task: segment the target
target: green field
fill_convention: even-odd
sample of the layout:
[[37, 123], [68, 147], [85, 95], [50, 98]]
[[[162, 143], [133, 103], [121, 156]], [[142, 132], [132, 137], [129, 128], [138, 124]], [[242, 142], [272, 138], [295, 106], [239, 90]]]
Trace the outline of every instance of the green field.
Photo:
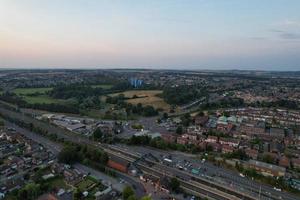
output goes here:
[[62, 177], [56, 177], [54, 178], [53, 178], [47, 181], [50, 187], [55, 188], [64, 188], [65, 190], [70, 189], [70, 186], [67, 185]]
[[110, 84], [100, 84], [98, 85], [93, 85], [90, 87], [95, 88], [99, 88], [106, 89], [110, 89], [114, 86]]
[[67, 100], [57, 99], [53, 99], [55, 98], [50, 97], [47, 95], [41, 95], [37, 96], [23, 96], [24, 100], [29, 103], [32, 104], [38, 103], [43, 104], [43, 103], [45, 104], [49, 104], [53, 103], [58, 104], [63, 104], [67, 102]]
[[100, 119], [104, 117], [105, 113], [103, 111], [94, 109], [90, 109], [90, 110], [84, 112], [84, 116], [85, 115], [92, 118]]
[[[63, 104], [67, 103], [67, 100], [57, 99], [51, 97], [46, 94], [46, 92], [50, 91], [53, 89], [49, 87], [50, 88], [18, 88], [13, 90], [13, 92], [24, 99], [27, 103], [34, 104], [38, 103], [43, 104], [52, 104], [50, 103], [59, 104]], [[31, 95], [36, 93], [40, 93], [40, 95], [35, 96]]]
[[14, 89], [13, 92], [18, 95], [28, 95], [33, 94], [38, 92], [39, 93], [45, 94], [48, 91], [52, 90], [52, 88], [16, 88], [18, 89]]
[[77, 184], [76, 186], [79, 190], [83, 191], [87, 191], [93, 184], [97, 184], [98, 183], [91, 178], [88, 177], [86, 178]]
[[[154, 107], [155, 108], [159, 108], [163, 109], [167, 111], [170, 110], [170, 105], [167, 103], [162, 98], [157, 95], [162, 94], [162, 90], [130, 90], [128, 91], [118, 93], [110, 94], [110, 96], [116, 96], [120, 94], [123, 94], [125, 97], [133, 99], [129, 99], [125, 101], [127, 102], [136, 105], [139, 103], [140, 103], [145, 106], [149, 105]], [[131, 97], [136, 96], [140, 98], [133, 98]]]

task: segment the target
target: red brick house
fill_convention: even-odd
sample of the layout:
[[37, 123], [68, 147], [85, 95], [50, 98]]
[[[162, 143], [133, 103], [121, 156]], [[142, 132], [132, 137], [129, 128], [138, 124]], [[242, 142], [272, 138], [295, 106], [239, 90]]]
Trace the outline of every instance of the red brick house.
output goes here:
[[216, 136], [208, 136], [208, 137], [205, 141], [209, 143], [217, 143], [218, 139], [218, 137]]
[[245, 152], [247, 156], [251, 158], [256, 160], [258, 156], [258, 151], [255, 149], [246, 149]]
[[161, 137], [165, 142], [170, 143], [175, 143], [177, 138], [177, 136], [173, 134], [167, 133], [163, 133], [162, 132]]
[[289, 158], [288, 158], [285, 156], [284, 156], [280, 158], [279, 161], [279, 166], [287, 168], [291, 167], [290, 166], [290, 162]]
[[189, 140], [188, 138], [184, 137], [178, 137], [177, 139], [177, 143], [180, 144], [184, 145], [187, 144], [188, 144]]
[[222, 145], [222, 153], [230, 153], [234, 152], [234, 147], [227, 145]]
[[233, 147], [237, 147], [239, 145], [239, 141], [238, 139], [228, 138], [220, 137], [219, 139], [219, 143], [223, 145], [228, 145]]

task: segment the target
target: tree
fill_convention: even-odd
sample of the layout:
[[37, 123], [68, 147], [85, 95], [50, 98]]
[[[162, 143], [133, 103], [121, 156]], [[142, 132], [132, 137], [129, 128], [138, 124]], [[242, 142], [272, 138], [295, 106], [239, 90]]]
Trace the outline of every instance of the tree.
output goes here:
[[100, 128], [97, 128], [93, 133], [93, 138], [94, 140], [98, 140], [102, 138], [103, 134]]
[[200, 112], [196, 115], [199, 116], [204, 116], [204, 112], [202, 111], [198, 111]]
[[163, 118], [166, 119], [168, 118], [168, 113], [164, 112], [163, 114]]
[[0, 120], [0, 127], [3, 127], [4, 126], [4, 122], [1, 118]]
[[147, 117], [154, 116], [158, 114], [157, 110], [154, 110], [156, 109], [152, 106], [149, 105], [145, 106], [143, 109], [142, 107], [143, 111], [143, 115]]
[[30, 183], [28, 184], [18, 192], [18, 198], [20, 199], [29, 200], [33, 200], [37, 198], [40, 194], [40, 185], [38, 184], [32, 183]]
[[170, 185], [171, 190], [177, 193], [178, 191], [179, 193], [180, 187], [180, 183], [177, 178], [171, 178]]
[[128, 197], [127, 200], [137, 200], [137, 197], [134, 195], [132, 195]]
[[272, 164], [274, 163], [274, 158], [270, 155], [266, 154], [268, 155], [264, 155], [262, 159], [263, 161], [264, 162]]
[[210, 152], [213, 151], [213, 147], [211, 145], [207, 145], [206, 150], [206, 151]]
[[79, 200], [83, 197], [82, 192], [78, 189], [75, 190], [73, 195], [75, 200]]
[[178, 134], [182, 134], [183, 132], [183, 127], [182, 126], [178, 126], [176, 130], [177, 135]]
[[129, 200], [129, 197], [136, 195], [135, 194], [133, 190], [130, 186], [126, 186], [123, 190], [122, 195], [124, 200]]
[[65, 163], [67, 164], [71, 164], [80, 160], [79, 157], [79, 156], [75, 147], [73, 146], [67, 146], [63, 148], [59, 154], [58, 157], [59, 162]]
[[181, 117], [182, 122], [183, 126], [187, 127], [187, 125], [188, 127], [191, 122], [191, 117], [189, 113], [186, 113], [185, 115]]
[[149, 196], [145, 196], [140, 199], [142, 200], [151, 200], [153, 199]]

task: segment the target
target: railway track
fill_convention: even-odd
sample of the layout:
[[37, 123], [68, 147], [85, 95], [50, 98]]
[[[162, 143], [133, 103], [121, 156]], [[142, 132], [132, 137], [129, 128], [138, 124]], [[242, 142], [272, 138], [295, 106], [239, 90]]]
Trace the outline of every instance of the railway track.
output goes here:
[[[190, 191], [194, 190], [188, 187], [195, 188], [195, 193], [199, 193], [199, 191], [204, 192], [209, 189], [208, 188], [204, 191], [202, 187], [206, 186], [210, 188], [210, 189], [214, 188], [222, 193], [231, 195], [230, 198], [226, 197], [228, 199], [232, 199], [232, 197], [236, 197], [239, 199], [251, 200], [258, 199], [247, 194], [236, 191], [224, 185], [219, 184], [205, 179], [201, 177], [198, 177], [186, 172], [173, 168], [163, 165], [160, 163], [149, 160], [147, 161], [157, 166], [161, 169], [168, 169], [168, 171], [175, 173], [171, 174], [170, 173], [170, 177], [174, 177], [178, 174], [183, 174], [186, 176], [193, 178], [194, 183], [201, 184], [197, 186], [193, 185], [190, 185], [180, 178], [182, 185], [183, 189], [187, 189]], [[142, 155], [130, 153], [125, 151], [121, 148], [109, 145], [104, 144], [100, 144], [82, 137], [78, 136], [76, 137], [72, 134], [68, 132], [67, 134], [65, 130], [61, 130], [57, 127], [53, 127], [53, 125], [48, 125], [47, 128], [51, 133], [54, 129], [57, 134], [58, 132], [60, 136], [75, 143], [83, 143], [88, 145], [92, 145], [102, 149], [108, 153], [119, 157], [125, 159], [130, 162], [134, 162], [142, 156]], [[12, 114], [17, 117], [23, 120], [27, 119], [28, 117], [14, 111], [8, 110], [2, 107], [0, 110], [2, 114]], [[45, 125], [39, 121], [31, 117], [31, 122], [35, 122], [40, 125]], [[141, 166], [147, 171], [151, 171], [152, 169], [146, 166]], [[157, 172], [153, 172], [158, 174], [162, 177], [161, 170], [157, 170]], [[280, 199], [272, 196], [268, 196], [268, 198], [275, 199]], [[209, 194], [213, 196], [213, 194], [209, 193], [209, 191], [205, 194]], [[222, 199], [224, 197], [220, 196], [218, 199]], [[140, 168], [141, 164], [137, 163]]]

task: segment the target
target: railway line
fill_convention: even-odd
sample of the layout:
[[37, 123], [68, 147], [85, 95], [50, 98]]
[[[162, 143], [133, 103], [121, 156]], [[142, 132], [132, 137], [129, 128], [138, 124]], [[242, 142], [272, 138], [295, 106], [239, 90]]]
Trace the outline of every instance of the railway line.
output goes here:
[[[202, 177], [196, 176], [181, 170], [163, 165], [161, 163], [151, 160], [146, 160], [159, 168], [155, 169], [137, 162], [137, 166], [141, 168], [144, 172], [149, 173], [154, 173], [160, 176], [160, 177], [164, 175], [162, 171], [166, 171], [171, 172], [167, 177], [177, 177], [181, 182], [182, 188], [191, 193], [197, 195], [201, 194], [209, 197], [213, 199], [243, 199], [247, 200], [262, 199], [273, 199], [277, 200], [281, 199], [272, 195], [265, 196], [265, 194], [257, 195], [261, 198], [254, 197], [249, 195], [249, 194], [234, 190], [226, 185], [222, 185], [218, 183], [207, 180]], [[88, 145], [92, 145], [102, 149], [110, 155], [114, 155], [118, 157], [126, 160], [131, 163], [142, 157], [143, 155], [136, 153], [127, 152], [123, 149], [115, 146], [105, 144], [101, 144], [80, 136], [79, 135], [75, 137], [71, 133], [49, 124], [46, 127], [46, 124], [35, 119], [31, 117], [25, 116], [20, 113], [9, 110], [2, 107], [0, 111], [2, 114], [11, 116], [16, 117], [27, 122], [34, 123], [40, 126], [45, 127], [50, 133], [54, 131], [58, 134], [58, 136], [75, 143], [83, 143]], [[189, 182], [183, 179], [177, 175], [182, 175], [190, 178]], [[256, 194], [260, 191], [255, 190]], [[193, 181], [192, 184], [190, 182]]]

